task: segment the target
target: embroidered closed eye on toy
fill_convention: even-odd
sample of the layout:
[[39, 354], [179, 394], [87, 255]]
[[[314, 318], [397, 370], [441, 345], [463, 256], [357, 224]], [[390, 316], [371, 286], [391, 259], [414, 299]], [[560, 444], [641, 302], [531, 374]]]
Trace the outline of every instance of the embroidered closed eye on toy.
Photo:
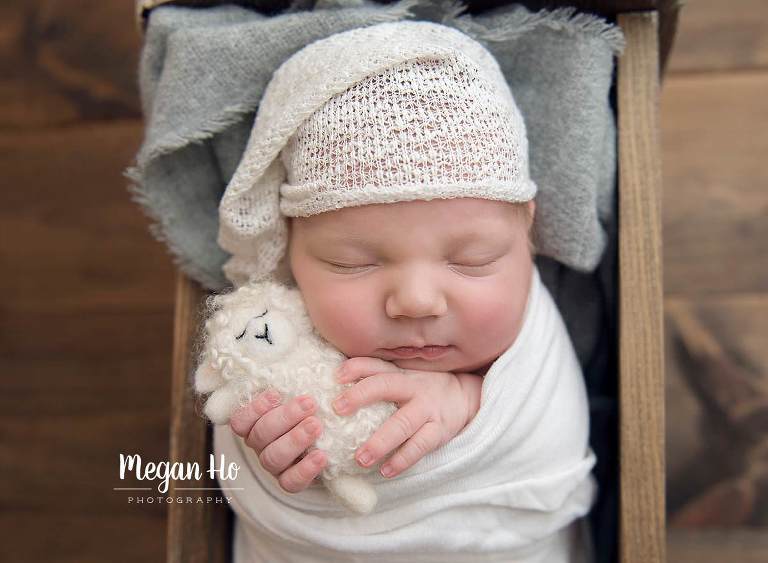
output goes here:
[[209, 302], [211, 313], [206, 321], [202, 357], [195, 375], [195, 388], [198, 393], [208, 395], [204, 408], [205, 415], [215, 424], [227, 424], [236, 408], [248, 403], [253, 396], [269, 388], [277, 389], [286, 400], [302, 394], [312, 394], [318, 405], [316, 416], [323, 422], [323, 432], [309, 452], [316, 447], [327, 453], [328, 462], [320, 477], [324, 485], [347, 508], [361, 514], [369, 513], [377, 503], [376, 492], [364, 475], [378, 469], [378, 464], [368, 468], [361, 468], [354, 459], [355, 452], [397, 409], [393, 403], [381, 402], [362, 408], [350, 416], [337, 415], [330, 404], [349, 384], [339, 384], [335, 378], [336, 369], [347, 358], [320, 336], [312, 325], [299, 290], [273, 281], [246, 284], [233, 292], [212, 297]]

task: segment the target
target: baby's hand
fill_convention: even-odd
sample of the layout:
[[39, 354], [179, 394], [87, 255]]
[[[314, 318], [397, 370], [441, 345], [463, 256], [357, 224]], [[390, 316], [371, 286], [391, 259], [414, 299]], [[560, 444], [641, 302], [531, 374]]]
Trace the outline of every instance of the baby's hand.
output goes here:
[[258, 454], [259, 460], [264, 469], [276, 477], [280, 486], [288, 493], [300, 492], [309, 486], [326, 465], [327, 457], [323, 451], [315, 450], [296, 463], [297, 457], [316, 441], [321, 434], [322, 426], [320, 420], [314, 416], [317, 406], [315, 400], [306, 395], [298, 396], [283, 406], [279, 395], [276, 391], [270, 390], [255, 396], [249, 404], [236, 411], [230, 419], [230, 427], [235, 434], [244, 438], [246, 444]]
[[[382, 401], [392, 401], [400, 407], [356, 452], [357, 463], [364, 467], [368, 467], [380, 460], [395, 448], [403, 444], [398, 450], [381, 468], [382, 476], [392, 477], [409, 468], [428, 453], [443, 445], [459, 433], [474, 416], [479, 408], [483, 377], [478, 375], [409, 370], [402, 369], [392, 363], [373, 357], [357, 357], [346, 360], [340, 367], [338, 379], [340, 383], [349, 383], [360, 380], [357, 384], [344, 391], [332, 405], [339, 415], [350, 415], [363, 406]], [[342, 408], [338, 403], [341, 398], [348, 404]]]

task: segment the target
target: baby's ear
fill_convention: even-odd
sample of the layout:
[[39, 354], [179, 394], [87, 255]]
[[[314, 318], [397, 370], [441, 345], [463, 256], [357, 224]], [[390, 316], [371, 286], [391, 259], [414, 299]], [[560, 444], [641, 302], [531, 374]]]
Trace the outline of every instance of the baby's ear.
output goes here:
[[527, 202], [528, 212], [529, 216], [532, 222], [535, 216], [536, 204], [535, 200], [531, 200]]

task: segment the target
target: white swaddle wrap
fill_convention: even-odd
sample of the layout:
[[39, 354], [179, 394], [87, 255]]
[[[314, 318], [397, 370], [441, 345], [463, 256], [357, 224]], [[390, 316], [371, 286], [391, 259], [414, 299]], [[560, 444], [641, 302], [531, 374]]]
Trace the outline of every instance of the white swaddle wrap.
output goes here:
[[513, 344], [493, 363], [484, 378], [480, 410], [459, 435], [392, 480], [375, 473], [370, 476], [380, 498], [375, 511], [365, 516], [350, 515], [318, 484], [294, 495], [283, 492], [274, 477], [261, 468], [257, 455], [225, 425], [214, 427], [214, 451], [241, 466], [237, 481], [223, 481], [220, 486], [244, 488], [227, 492], [236, 515], [234, 562], [383, 561], [389, 562], [446, 561], [587, 562], [591, 557], [580, 544], [581, 522], [575, 521], [589, 511], [597, 489], [591, 471], [596, 459], [588, 444], [589, 424], [588, 403], [582, 374], [563, 321], [535, 266], [521, 331]]

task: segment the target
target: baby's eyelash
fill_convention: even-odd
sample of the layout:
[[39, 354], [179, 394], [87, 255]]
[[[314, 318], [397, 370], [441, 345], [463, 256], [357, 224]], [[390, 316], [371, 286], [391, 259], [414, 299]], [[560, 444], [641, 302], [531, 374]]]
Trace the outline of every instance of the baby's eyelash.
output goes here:
[[373, 266], [373, 264], [353, 265], [336, 263], [334, 262], [328, 262], [328, 264], [335, 267], [345, 269], [349, 269], [364, 268]]
[[[376, 267], [376, 264], [360, 264], [356, 265], [339, 263], [326, 261], [327, 264], [341, 273], [343, 272], [354, 273], [364, 271], [370, 268]], [[448, 263], [448, 266], [452, 268], [460, 268], [474, 270], [479, 270], [493, 265], [499, 262], [499, 258], [478, 264], [456, 263]]]
[[498, 262], [498, 258], [481, 264], [466, 264], [456, 263], [450, 264], [454, 266], [465, 267], [476, 268], [488, 266]]

